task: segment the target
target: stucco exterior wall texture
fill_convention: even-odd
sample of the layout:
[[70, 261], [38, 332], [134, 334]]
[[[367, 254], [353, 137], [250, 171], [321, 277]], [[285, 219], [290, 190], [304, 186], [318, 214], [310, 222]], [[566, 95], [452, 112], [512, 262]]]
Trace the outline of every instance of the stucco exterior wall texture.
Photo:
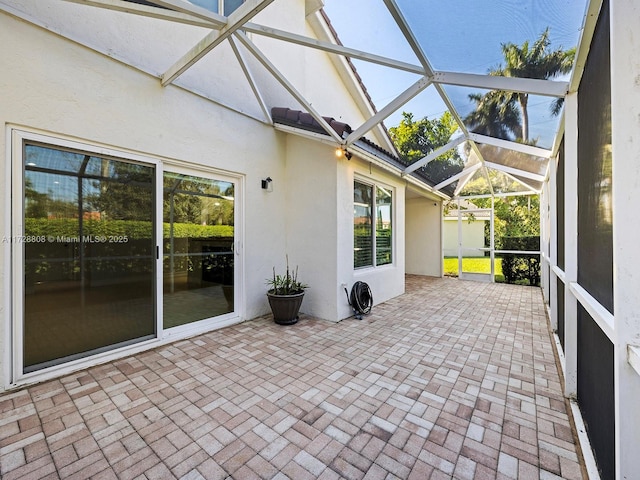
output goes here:
[[426, 198], [414, 198], [406, 200], [406, 274], [434, 276], [438, 277], [442, 276], [442, 256], [441, 252], [442, 234], [442, 203]]
[[[484, 234], [485, 224], [488, 220], [478, 219], [469, 222], [463, 218], [462, 223], [462, 237], [461, 242], [463, 249], [463, 256], [483, 256], [483, 252], [473, 250], [476, 249], [484, 248], [485, 240]], [[458, 223], [457, 219], [449, 219], [445, 218], [443, 222], [443, 253], [445, 257], [449, 256], [458, 257]]]

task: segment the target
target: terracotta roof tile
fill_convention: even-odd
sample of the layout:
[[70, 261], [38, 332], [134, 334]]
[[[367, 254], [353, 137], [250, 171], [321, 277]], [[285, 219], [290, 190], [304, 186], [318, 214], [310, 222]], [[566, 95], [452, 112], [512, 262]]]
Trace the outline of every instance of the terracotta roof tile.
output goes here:
[[[322, 127], [309, 113], [291, 109], [286, 107], [273, 107], [271, 111], [273, 122], [322, 134], [329, 135]], [[402, 162], [397, 156], [381, 147], [365, 137], [361, 137], [358, 141], [358, 146], [379, 158], [389, 164], [401, 170], [406, 167], [406, 163]], [[323, 118], [340, 136], [344, 138], [344, 132], [348, 134], [352, 132], [351, 128], [348, 124], [336, 121], [333, 117], [323, 117]], [[430, 179], [420, 170], [416, 170], [410, 174], [418, 178], [432, 187], [435, 183]]]

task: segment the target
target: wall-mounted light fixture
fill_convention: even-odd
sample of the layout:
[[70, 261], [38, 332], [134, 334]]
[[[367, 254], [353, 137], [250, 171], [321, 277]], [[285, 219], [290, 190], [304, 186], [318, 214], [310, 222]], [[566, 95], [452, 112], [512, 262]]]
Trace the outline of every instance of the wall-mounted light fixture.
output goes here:
[[272, 192], [273, 190], [273, 181], [271, 177], [267, 177], [266, 179], [262, 179], [261, 182], [261, 188], [268, 191], [268, 192]]
[[349, 161], [352, 157], [352, 153], [351, 153], [345, 148], [339, 147], [335, 150], [335, 154], [337, 158], [340, 158], [345, 157]]

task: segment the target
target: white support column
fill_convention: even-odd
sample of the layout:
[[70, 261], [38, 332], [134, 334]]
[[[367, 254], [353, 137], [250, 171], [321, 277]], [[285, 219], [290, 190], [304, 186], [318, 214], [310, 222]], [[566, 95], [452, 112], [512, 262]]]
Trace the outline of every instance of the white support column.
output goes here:
[[491, 198], [491, 204], [490, 227], [490, 251], [491, 273], [491, 278], [492, 282], [495, 282], [495, 198], [493, 195]]
[[577, 300], [570, 288], [571, 283], [577, 282], [578, 194], [578, 108], [577, 93], [573, 92], [567, 96], [565, 102], [565, 184], [564, 188], [565, 206], [565, 300], [565, 339], [564, 343], [565, 355], [565, 396], [576, 398], [577, 392]]
[[462, 263], [462, 255], [463, 257], [462, 248], [462, 222], [461, 201], [459, 197], [457, 200], [457, 211], [458, 215], [457, 226], [458, 236], [457, 234], [458, 244], [458, 278], [462, 277], [463, 268]]
[[557, 288], [557, 277], [554, 271], [554, 267], [557, 266], [557, 241], [558, 237], [557, 226], [557, 164], [558, 158], [550, 158], [550, 171], [548, 195], [549, 195], [549, 283], [549, 289], [550, 303], [549, 312], [552, 329], [557, 333], [558, 327]]
[[629, 345], [640, 346], [640, 296], [638, 292], [638, 273], [640, 269], [640, 250], [638, 246], [640, 227], [634, 207], [637, 203], [640, 174], [640, 40], [637, 33], [640, 22], [640, 9], [637, 0], [610, 0], [611, 30], [611, 96], [613, 179], [613, 191], [614, 301], [615, 315], [614, 352], [616, 419], [616, 479], [638, 478], [640, 470], [640, 457], [638, 450], [640, 438], [640, 374], [632, 367], [633, 355]]
[[549, 201], [549, 184], [547, 180], [543, 185], [540, 197], [540, 245], [541, 255], [540, 262], [541, 284], [544, 300], [548, 305], [550, 302], [550, 274], [549, 251]]

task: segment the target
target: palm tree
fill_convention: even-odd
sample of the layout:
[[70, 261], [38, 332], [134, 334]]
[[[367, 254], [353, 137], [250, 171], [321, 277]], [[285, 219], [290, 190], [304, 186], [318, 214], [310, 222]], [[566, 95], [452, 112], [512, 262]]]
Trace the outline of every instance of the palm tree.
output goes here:
[[[561, 48], [551, 51], [547, 50], [550, 44], [549, 35], [548, 26], [530, 48], [529, 41], [525, 41], [521, 46], [510, 43], [502, 44], [502, 50], [505, 60], [505, 66], [500, 66], [496, 69], [489, 72], [490, 75], [539, 79], [551, 79], [571, 71], [575, 54], [575, 48], [566, 51]], [[510, 101], [517, 101], [521, 110], [522, 132], [522, 141], [527, 142], [529, 134], [528, 101], [528, 93], [513, 92], [508, 95], [510, 96]], [[559, 112], [563, 102], [557, 100], [552, 106], [552, 113], [556, 116]]]
[[476, 103], [476, 108], [464, 120], [469, 129], [476, 133], [503, 139], [512, 140], [522, 137], [521, 128], [521, 116], [518, 108], [513, 101], [510, 101], [506, 92], [496, 91], [483, 95], [477, 94], [470, 94], [468, 97]]

